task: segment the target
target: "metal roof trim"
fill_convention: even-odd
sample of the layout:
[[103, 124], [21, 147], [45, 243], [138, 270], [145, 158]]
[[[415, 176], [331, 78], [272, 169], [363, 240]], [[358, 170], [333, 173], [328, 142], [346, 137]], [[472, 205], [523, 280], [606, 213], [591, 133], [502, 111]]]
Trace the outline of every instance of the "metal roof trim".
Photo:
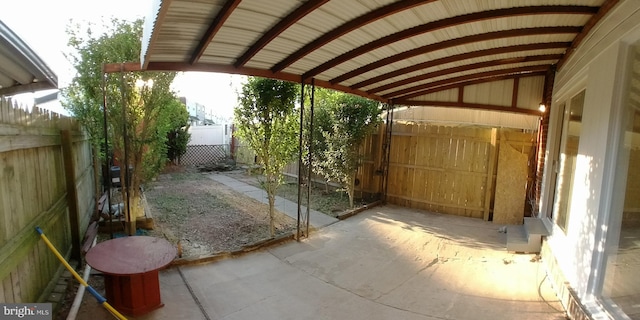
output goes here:
[[0, 20], [0, 46], [12, 54], [13, 58], [19, 60], [15, 62], [30, 72], [33, 76], [32, 83], [24, 85], [24, 90], [20, 90], [21, 85], [0, 88], [0, 95], [5, 95], [25, 92], [33, 90], [52, 89], [57, 88], [58, 84], [58, 80], [57, 76], [39, 56], [15, 33], [6, 25]]

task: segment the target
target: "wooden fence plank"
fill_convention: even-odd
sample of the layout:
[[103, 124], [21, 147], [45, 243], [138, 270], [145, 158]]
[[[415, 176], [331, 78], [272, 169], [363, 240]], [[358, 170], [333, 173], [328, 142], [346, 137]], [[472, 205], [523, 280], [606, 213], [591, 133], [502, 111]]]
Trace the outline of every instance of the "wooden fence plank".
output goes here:
[[[22, 262], [19, 266], [16, 271], [18, 275], [20, 283], [21, 288], [20, 297], [22, 301], [26, 302], [33, 301], [37, 298], [35, 290], [37, 289], [34, 285], [34, 279], [31, 279], [30, 268], [30, 260], [31, 254], [29, 253]], [[23, 119], [25, 122], [27, 121]]]
[[22, 195], [19, 200], [21, 211], [19, 217], [19, 227], [22, 228], [29, 221], [31, 216], [36, 214], [31, 214], [31, 208], [34, 201], [32, 197], [26, 196], [33, 193], [34, 186], [33, 185], [33, 181], [28, 178], [28, 171], [31, 169], [26, 166], [26, 160], [30, 154], [28, 149], [18, 150], [21, 161], [18, 161], [16, 165], [16, 171], [17, 183], [15, 187]]
[[4, 245], [8, 241], [11, 226], [8, 222], [10, 219], [11, 211], [10, 204], [10, 200], [8, 191], [9, 185], [6, 178], [5, 169], [7, 165], [7, 159], [4, 155], [0, 157], [0, 221], [2, 221], [2, 225], [0, 227], [0, 247]]
[[40, 211], [44, 211], [46, 207], [52, 203], [53, 195], [52, 197], [53, 191], [51, 186], [53, 183], [50, 179], [51, 175], [49, 162], [48, 157], [51, 148], [40, 148], [37, 150], [38, 156], [38, 173], [39, 171], [38, 179], [40, 187], [41, 193], [40, 203], [41, 205]]
[[[22, 179], [21, 183], [23, 187], [22, 189], [23, 195], [32, 195], [29, 197], [23, 197], [23, 201], [24, 205], [25, 213], [24, 217], [26, 221], [30, 221], [39, 211], [35, 209], [35, 204], [40, 201], [34, 201], [33, 198], [37, 199], [38, 195], [37, 193], [38, 191], [36, 186], [37, 182], [34, 176], [34, 168], [32, 164], [32, 160], [34, 156], [35, 149], [26, 149], [23, 152], [24, 159], [23, 157], [21, 172], [22, 170]], [[24, 122], [28, 122], [28, 115], [27, 117]]]
[[8, 229], [8, 237], [11, 238], [21, 229], [19, 217], [22, 212], [21, 207], [20, 181], [16, 176], [16, 166], [18, 162], [18, 151], [15, 151], [9, 154], [10, 157], [7, 162], [7, 166], [3, 168], [6, 175], [7, 191], [7, 195], [10, 200], [10, 206], [8, 214], [9, 218], [6, 222], [10, 229]]
[[16, 268], [15, 270], [10, 273], [11, 283], [13, 291], [13, 299], [15, 303], [20, 303], [25, 302], [27, 301], [23, 301], [21, 296], [22, 294], [22, 288], [20, 282], [20, 278], [18, 273], [20, 268]]
[[[40, 239], [35, 231], [35, 227], [39, 225], [45, 230], [53, 223], [59, 219], [57, 215], [63, 215], [66, 211], [66, 197], [61, 197], [57, 203], [49, 210], [41, 213], [26, 226], [20, 230], [14, 237], [0, 249], [0, 279], [2, 279], [31, 251], [33, 246]], [[53, 232], [54, 235], [60, 232]]]
[[0, 283], [0, 303], [6, 303], [5, 293], [4, 286], [3, 282], [1, 280]]
[[13, 285], [11, 281], [11, 277], [9, 276], [2, 280], [3, 285], [4, 297], [4, 301], [2, 302], [9, 303], [15, 303], [14, 298]]
[[59, 137], [53, 136], [24, 136], [0, 136], [0, 152], [7, 152], [9, 151], [25, 149], [59, 145], [60, 143]]
[[493, 128], [491, 135], [491, 143], [489, 146], [489, 152], [486, 182], [485, 197], [483, 220], [487, 221], [491, 218], [491, 204], [494, 192], [494, 182], [495, 166], [497, 165], [498, 139], [498, 132], [496, 128]]
[[81, 252], [81, 236], [78, 197], [78, 193], [76, 183], [76, 157], [73, 151], [74, 149], [70, 130], [61, 130], [62, 146], [62, 150], [64, 161], [64, 170], [67, 193], [66, 191], [69, 217], [72, 246], [72, 258], [79, 260], [82, 257]]

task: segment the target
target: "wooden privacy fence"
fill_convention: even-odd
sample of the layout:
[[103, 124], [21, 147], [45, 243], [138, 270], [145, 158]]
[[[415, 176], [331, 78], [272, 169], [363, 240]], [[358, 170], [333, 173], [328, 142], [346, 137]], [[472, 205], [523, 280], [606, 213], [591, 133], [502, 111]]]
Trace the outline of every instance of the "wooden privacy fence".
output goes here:
[[390, 203], [436, 212], [479, 218], [505, 224], [520, 224], [525, 208], [527, 186], [529, 179], [528, 161], [534, 145], [535, 133], [524, 133], [516, 130], [476, 127], [457, 127], [398, 122], [393, 125], [390, 154], [387, 199]]
[[[524, 132], [518, 129], [460, 126], [446, 126], [424, 123], [395, 121], [391, 133], [386, 200], [391, 203], [429, 211], [491, 220], [498, 224], [522, 224], [528, 198], [527, 193], [533, 181], [534, 167], [533, 154], [535, 147], [536, 132]], [[369, 197], [384, 194], [383, 175], [385, 126], [380, 126], [378, 131], [367, 137], [360, 150], [363, 162], [357, 173], [356, 196]], [[286, 166], [284, 171], [287, 176], [297, 177], [298, 171], [297, 161]], [[325, 180], [321, 177], [313, 174], [312, 179], [319, 184]]]
[[14, 105], [8, 100], [0, 99], [0, 298], [0, 302], [9, 303], [40, 302], [46, 300], [63, 268], [59, 262], [40, 239], [34, 228], [39, 225], [51, 241], [65, 257], [79, 256], [81, 239], [89, 223], [95, 206], [91, 147], [87, 137], [80, 131], [76, 121], [36, 108], [28, 112]]
[[[397, 121], [393, 125], [391, 136], [386, 200], [393, 204], [435, 212], [479, 218], [502, 224], [520, 224], [524, 215], [527, 191], [532, 180], [530, 166], [536, 133], [512, 129], [444, 126], [422, 123], [410, 123]], [[377, 194], [383, 194], [383, 141], [385, 127], [381, 126], [378, 131], [367, 138], [361, 147], [363, 162], [357, 173], [358, 184], [356, 188], [357, 196], [370, 197]], [[297, 177], [297, 163], [292, 163], [284, 169], [287, 175]], [[323, 181], [322, 177], [314, 176], [317, 182]]]

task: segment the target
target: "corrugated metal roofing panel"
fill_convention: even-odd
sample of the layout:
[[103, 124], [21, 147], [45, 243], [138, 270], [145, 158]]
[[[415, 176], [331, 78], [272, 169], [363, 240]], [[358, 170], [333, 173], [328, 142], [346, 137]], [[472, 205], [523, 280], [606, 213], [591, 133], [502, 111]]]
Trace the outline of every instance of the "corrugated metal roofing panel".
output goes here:
[[[321, 7], [312, 14], [306, 16], [300, 20], [299, 24], [303, 25], [323, 33], [328, 31], [346, 22], [345, 20], [330, 12], [326, 9], [327, 5]], [[283, 36], [286, 36], [286, 30], [283, 34]]]
[[466, 87], [463, 92], [463, 101], [467, 103], [482, 104], [510, 107], [512, 103], [512, 97], [510, 96], [513, 89], [513, 79], [483, 83]]
[[458, 102], [459, 90], [460, 89], [456, 88], [455, 89], [451, 89], [437, 92], [430, 94], [424, 95], [426, 100], [431, 101], [454, 102]]
[[[447, 39], [458, 38], [482, 33], [499, 31], [509, 29], [505, 26], [519, 24], [519, 29], [542, 26], [551, 26], [543, 24], [536, 24], [534, 19], [530, 19], [523, 21], [522, 17], [507, 18], [497, 19], [495, 20], [504, 22], [494, 24], [482, 21], [478, 22], [473, 22], [448, 28], [440, 29], [424, 34], [389, 44], [388, 46], [370, 51], [366, 55], [362, 55], [352, 59], [357, 64], [364, 65], [368, 64], [370, 60], [374, 59], [378, 60], [382, 57], [386, 57], [392, 55], [408, 50], [408, 48], [415, 48], [415, 44], [426, 45], [444, 41]], [[354, 39], [347, 44], [351, 47], [338, 47], [338, 44], [346, 44], [339, 41], [335, 41], [330, 44], [326, 45], [324, 49], [331, 51], [334, 55], [339, 55], [352, 49], [358, 46]], [[336, 72], [326, 71], [322, 76], [333, 76]], [[566, 19], [565, 24], [570, 25], [575, 22], [570, 19]], [[505, 25], [504, 29], [500, 29], [499, 25]], [[364, 36], [360, 36], [357, 38], [364, 38]], [[373, 57], [366, 57], [370, 55]]]
[[544, 90], [544, 77], [527, 77], [519, 80], [518, 92], [517, 99], [518, 103], [518, 107], [531, 109], [535, 109], [539, 108], [540, 103], [544, 101], [542, 94]]
[[[498, 70], [505, 70], [517, 67], [533, 66], [544, 65], [551, 62], [553, 60], [543, 60], [545, 61], [524, 62], [514, 63], [502, 65], [491, 67], [478, 68], [476, 69], [453, 73], [445, 76], [433, 77], [427, 80], [417, 81], [405, 86], [401, 86], [391, 89], [392, 91], [399, 90], [404, 88], [421, 84], [433, 82], [443, 80], [449, 78], [462, 76], [479, 73]], [[380, 93], [384, 93], [390, 90], [386, 90]]]
[[[294, 81], [301, 76], [318, 79], [318, 85], [332, 87], [385, 101], [380, 94], [408, 86], [404, 83], [386, 91], [366, 91], [401, 80], [422, 74], [458, 67], [468, 68], [429, 79], [433, 81], [442, 80], [444, 84], [452, 84], [456, 77], [487, 71], [545, 63], [546, 71], [559, 60], [536, 61], [491, 66], [478, 63], [507, 58], [562, 53], [564, 48], [553, 47], [537, 50], [528, 49], [520, 52], [495, 51], [494, 57], [477, 55], [450, 61], [445, 58], [495, 48], [508, 48], [526, 44], [579, 41], [584, 35], [577, 38], [582, 27], [601, 18], [595, 9], [583, 6], [602, 6], [607, 0], [523, 0], [516, 3], [509, 0], [484, 0], [470, 1], [448, 0], [431, 1], [405, 0], [352, 0], [330, 1], [315, 6], [314, 2], [282, 0], [269, 1], [255, 0], [239, 1], [237, 7], [232, 6], [228, 15], [221, 15], [221, 9], [228, 1], [173, 0], [160, 9], [155, 30], [158, 37], [149, 50], [149, 61], [161, 61], [166, 58], [189, 57], [187, 63], [195, 62], [191, 68], [217, 69], [247, 74], [260, 74]], [[224, 17], [216, 34], [208, 35], [205, 32], [217, 16]], [[529, 28], [548, 27], [546, 34], [532, 35]], [[193, 39], [182, 48], [169, 47], [178, 40]], [[199, 41], [212, 37], [205, 50], [197, 50]], [[421, 34], [412, 31], [414, 26], [432, 26]], [[424, 63], [440, 58], [445, 62], [429, 66]], [[502, 31], [502, 39], [495, 36], [497, 31]], [[169, 50], [170, 56], [156, 49]], [[367, 85], [358, 85], [377, 78]], [[416, 49], [427, 46], [417, 54]], [[483, 81], [494, 81], [486, 76]], [[409, 70], [395, 74], [397, 70]], [[426, 83], [426, 79], [414, 83]], [[446, 85], [442, 90], [450, 90]]]
[[413, 107], [409, 108], [404, 108], [394, 111], [394, 120], [400, 122], [404, 121], [430, 123], [452, 126], [476, 126], [499, 127], [507, 127], [533, 131], [537, 130], [539, 120], [539, 116], [525, 115], [492, 111], [475, 110], [458, 108], [420, 107]]
[[[339, 19], [345, 22], [356, 18], [364, 13], [371, 11], [375, 8], [382, 7], [385, 2], [380, 2], [380, 3], [369, 1], [330, 1], [321, 7], [323, 11], [325, 11]], [[386, 3], [391, 3], [394, 1], [386, 1]]]
[[259, 56], [257, 56], [250, 61], [250, 62], [246, 64], [247, 67], [256, 68], [267, 69], [275, 63], [276, 63], [282, 59], [283, 55], [282, 53], [268, 50], [262, 50]]
[[[466, 59], [459, 62], [441, 64], [418, 71], [406, 73], [400, 76], [377, 82], [371, 85], [363, 87], [363, 90], [368, 90], [380, 86], [395, 82], [404, 78], [408, 78], [440, 70], [448, 69], [463, 64], [470, 64], [512, 58], [523, 57], [523, 53], [505, 53], [471, 59]], [[550, 50], [533, 50], [528, 52], [528, 56], [532, 56], [548, 54], [556, 54], [561, 55], [564, 51], [564, 49], [554, 49]], [[349, 81], [344, 82], [345, 85], [351, 85], [361, 81], [363, 81], [373, 77], [372, 73], [361, 77], [357, 77]], [[389, 72], [397, 69], [391, 66], [387, 66], [379, 69], [381, 74], [383, 70]]]
[[276, 17], [281, 18], [304, 2], [299, 0], [271, 0], [267, 1], [261, 0], [242, 0], [234, 12], [244, 12], [247, 14], [253, 15], [257, 17], [266, 16]]
[[218, 33], [217, 33], [214, 41], [212, 41], [208, 48], [209, 49], [215, 48], [219, 46], [223, 46], [225, 44], [231, 44], [243, 47], [246, 47], [246, 43], [250, 43], [250, 42], [255, 40], [257, 33], [251, 30], [241, 29], [226, 27], [222, 27]]

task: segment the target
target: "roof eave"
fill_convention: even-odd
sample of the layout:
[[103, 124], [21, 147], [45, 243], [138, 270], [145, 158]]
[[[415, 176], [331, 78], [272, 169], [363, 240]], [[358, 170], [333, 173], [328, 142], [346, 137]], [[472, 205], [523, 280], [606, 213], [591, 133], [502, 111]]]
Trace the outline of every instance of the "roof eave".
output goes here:
[[0, 47], [5, 47], [7, 51], [11, 52], [19, 61], [17, 61], [20, 65], [31, 72], [34, 77], [33, 83], [8, 87], [4, 88], [0, 88], [0, 95], [14, 94], [38, 90], [50, 89], [54, 89], [58, 87], [58, 80], [57, 76], [35, 52], [21, 39], [10, 29], [6, 25], [0, 21]]

